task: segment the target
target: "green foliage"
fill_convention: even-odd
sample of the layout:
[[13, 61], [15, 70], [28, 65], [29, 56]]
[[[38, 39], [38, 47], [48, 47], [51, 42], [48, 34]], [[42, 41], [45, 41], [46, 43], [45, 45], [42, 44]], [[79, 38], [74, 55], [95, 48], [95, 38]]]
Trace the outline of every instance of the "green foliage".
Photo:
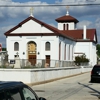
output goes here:
[[96, 47], [98, 57], [100, 57], [100, 44], [97, 44]]
[[77, 56], [75, 57], [75, 61], [74, 61], [76, 65], [80, 65], [82, 63], [88, 63], [89, 61], [90, 60], [86, 58], [86, 55], [80, 55], [82, 56]]
[[6, 48], [2, 48], [2, 51], [6, 51]]

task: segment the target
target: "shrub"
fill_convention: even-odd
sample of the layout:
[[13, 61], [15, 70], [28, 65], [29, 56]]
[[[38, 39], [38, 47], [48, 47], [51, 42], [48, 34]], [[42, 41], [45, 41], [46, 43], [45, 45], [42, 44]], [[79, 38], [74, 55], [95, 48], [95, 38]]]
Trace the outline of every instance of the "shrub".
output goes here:
[[89, 61], [89, 59], [85, 57], [87, 56], [85, 55], [80, 55], [82, 56], [77, 56], [75, 57], [75, 61], [74, 61], [76, 65], [81, 65], [81, 63], [88, 63]]

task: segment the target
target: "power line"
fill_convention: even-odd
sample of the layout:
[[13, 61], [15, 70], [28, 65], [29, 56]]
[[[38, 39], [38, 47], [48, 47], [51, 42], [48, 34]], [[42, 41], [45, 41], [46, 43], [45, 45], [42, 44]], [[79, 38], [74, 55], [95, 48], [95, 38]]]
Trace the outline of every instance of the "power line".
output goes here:
[[53, 6], [51, 7], [60, 6], [95, 6], [100, 5], [100, 3], [94, 3], [90, 4], [67, 4], [69, 5], [65, 4], [52, 4], [44, 5], [40, 4], [42, 5], [35, 4], [31, 4], [27, 5], [25, 4], [21, 5], [23, 4], [17, 5], [18, 4], [14, 5], [0, 5], [0, 7], [48, 7]]

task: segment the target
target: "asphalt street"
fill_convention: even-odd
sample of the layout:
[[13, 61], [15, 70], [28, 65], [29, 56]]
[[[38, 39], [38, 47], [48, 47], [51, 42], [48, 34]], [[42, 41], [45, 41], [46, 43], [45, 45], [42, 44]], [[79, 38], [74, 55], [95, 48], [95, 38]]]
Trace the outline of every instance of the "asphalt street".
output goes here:
[[44, 97], [48, 100], [98, 100], [98, 97], [100, 93], [100, 83], [90, 83], [90, 72], [88, 73], [86, 73], [76, 76], [63, 79], [52, 82], [39, 85], [36, 85], [32, 86], [33, 90], [37, 93], [39, 97]]

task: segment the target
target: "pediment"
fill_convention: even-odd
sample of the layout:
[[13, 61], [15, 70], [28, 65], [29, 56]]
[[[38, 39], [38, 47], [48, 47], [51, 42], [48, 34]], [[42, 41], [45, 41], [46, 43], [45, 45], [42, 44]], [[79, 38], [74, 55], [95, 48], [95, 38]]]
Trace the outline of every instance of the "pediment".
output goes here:
[[11, 32], [10, 34], [14, 34], [19, 33], [24, 34], [25, 33], [29, 34], [27, 33], [53, 33], [53, 31], [52, 31], [40, 24], [32, 20], [29, 20], [29, 21], [23, 24], [19, 27]]

